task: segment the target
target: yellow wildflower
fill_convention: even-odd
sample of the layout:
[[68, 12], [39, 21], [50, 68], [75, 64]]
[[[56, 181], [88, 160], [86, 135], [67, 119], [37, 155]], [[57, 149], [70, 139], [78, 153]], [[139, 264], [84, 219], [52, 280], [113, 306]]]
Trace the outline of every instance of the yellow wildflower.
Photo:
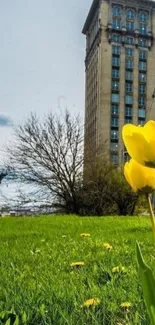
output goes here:
[[133, 305], [129, 302], [124, 302], [120, 304], [121, 307], [125, 309], [127, 309], [131, 307]]
[[115, 266], [112, 270], [112, 273], [118, 273], [120, 271], [120, 267], [118, 266], [116, 268]]
[[122, 134], [123, 140], [128, 152], [131, 157], [142, 165], [149, 167], [155, 167], [155, 121], [151, 120], [150, 119], [143, 127], [141, 126], [136, 126], [132, 124], [127, 124], [123, 127], [122, 132]]
[[90, 237], [90, 234], [88, 233], [81, 233], [80, 236], [83, 237]]
[[112, 269], [112, 273], [120, 273], [118, 272], [122, 273], [126, 273], [126, 268], [125, 267], [120, 265], [120, 266], [113, 267]]
[[88, 307], [92, 306], [96, 306], [100, 304], [100, 300], [97, 298], [93, 298], [86, 300], [83, 305], [84, 306]]
[[124, 167], [124, 174], [127, 181], [132, 188], [134, 192], [146, 193], [150, 193], [155, 190], [155, 169], [151, 168], [145, 167], [141, 165], [133, 159], [131, 159], [128, 163], [127, 161]]
[[72, 262], [71, 265], [73, 267], [79, 267], [84, 266], [84, 262]]
[[107, 241], [105, 244], [104, 242], [104, 246], [103, 244], [104, 248], [105, 248], [109, 250], [113, 249], [112, 248], [112, 247]]

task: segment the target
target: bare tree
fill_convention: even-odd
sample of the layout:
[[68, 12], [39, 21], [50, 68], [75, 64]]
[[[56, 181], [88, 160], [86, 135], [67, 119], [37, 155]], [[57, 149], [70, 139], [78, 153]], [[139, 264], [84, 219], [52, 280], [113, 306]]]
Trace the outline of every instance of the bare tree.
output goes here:
[[10, 178], [23, 184], [25, 183], [29, 185], [29, 193], [24, 194], [21, 190], [16, 200], [20, 206], [29, 203], [36, 204], [36, 202], [69, 213], [96, 215], [111, 214], [132, 214], [137, 200], [135, 196], [127, 185], [119, 169], [110, 162], [109, 158], [108, 149], [105, 142], [104, 155], [100, 156], [100, 151], [93, 155], [91, 154], [91, 150], [88, 150], [87, 159], [87, 164], [85, 164], [84, 177], [83, 183], [83, 125], [79, 116], [73, 116], [67, 111], [62, 115], [55, 115], [51, 113], [41, 122], [36, 115], [31, 115], [29, 119], [22, 125], [15, 129], [15, 140], [8, 149], [9, 157], [8, 167]]
[[55, 115], [51, 113], [42, 121], [39, 120], [36, 115], [31, 115], [29, 119], [22, 125], [15, 129], [15, 140], [8, 149], [9, 157], [8, 165], [16, 179], [36, 187], [38, 192], [40, 190], [47, 197], [48, 203], [51, 199], [51, 204], [68, 212], [78, 213], [78, 206], [77, 189], [79, 189], [79, 182], [81, 185], [83, 162], [83, 126], [80, 118], [78, 115], [73, 117], [66, 109], [64, 115]]

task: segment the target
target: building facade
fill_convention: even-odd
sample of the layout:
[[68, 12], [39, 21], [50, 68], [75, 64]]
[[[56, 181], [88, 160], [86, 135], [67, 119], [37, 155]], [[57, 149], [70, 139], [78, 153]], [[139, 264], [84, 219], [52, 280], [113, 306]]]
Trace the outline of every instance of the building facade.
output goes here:
[[155, 2], [146, 0], [94, 0], [87, 17], [82, 31], [86, 38], [86, 50], [85, 67], [86, 71], [85, 86], [85, 151], [89, 150], [94, 154], [99, 150], [101, 154], [105, 149], [105, 143], [108, 150], [109, 156], [113, 163], [117, 164], [124, 161], [125, 149], [122, 142], [121, 133], [124, 124], [129, 123], [139, 124], [143, 125], [147, 119], [155, 119], [155, 105], [154, 101], [155, 93], [155, 39]]

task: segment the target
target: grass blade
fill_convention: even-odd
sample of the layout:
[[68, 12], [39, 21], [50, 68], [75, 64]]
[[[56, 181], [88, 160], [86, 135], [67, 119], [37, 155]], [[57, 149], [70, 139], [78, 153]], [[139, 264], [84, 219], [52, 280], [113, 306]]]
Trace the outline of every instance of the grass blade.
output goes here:
[[144, 297], [148, 312], [152, 325], [155, 325], [155, 279], [152, 270], [145, 262], [142, 255], [140, 247], [138, 243], [136, 243], [136, 249], [138, 266], [141, 283], [143, 291]]

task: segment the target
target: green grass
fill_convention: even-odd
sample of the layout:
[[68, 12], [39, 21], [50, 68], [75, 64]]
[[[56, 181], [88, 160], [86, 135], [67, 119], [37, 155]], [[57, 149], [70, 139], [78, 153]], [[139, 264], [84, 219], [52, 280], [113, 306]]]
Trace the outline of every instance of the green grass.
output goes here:
[[[151, 265], [155, 264], [154, 260], [155, 254], [152, 244], [152, 234], [148, 217], [107, 217], [101, 218], [68, 216], [50, 217], [0, 218], [0, 312], [12, 311], [12, 322], [6, 323], [12, 325], [16, 317], [16, 324], [20, 324], [35, 325], [49, 324], [58, 325], [97, 325], [102, 324], [107, 325], [128, 324], [147, 325], [149, 322], [144, 303], [139, 279], [137, 273], [137, 268], [135, 254], [135, 243], [137, 239], [140, 243], [141, 248], [147, 262]], [[84, 307], [83, 302], [92, 297], [100, 298], [100, 304], [95, 307]], [[86, 263], [80, 268], [71, 268], [70, 263], [80, 261]], [[124, 272], [112, 273], [112, 268], [119, 265], [125, 267]], [[119, 305], [123, 302], [129, 302], [133, 305], [126, 311]], [[1, 313], [1, 319], [0, 324], [4, 324], [9, 317], [7, 313]], [[113, 247], [110, 251], [103, 247], [105, 242], [109, 242]], [[80, 238], [80, 233], [89, 233], [92, 237]]]

